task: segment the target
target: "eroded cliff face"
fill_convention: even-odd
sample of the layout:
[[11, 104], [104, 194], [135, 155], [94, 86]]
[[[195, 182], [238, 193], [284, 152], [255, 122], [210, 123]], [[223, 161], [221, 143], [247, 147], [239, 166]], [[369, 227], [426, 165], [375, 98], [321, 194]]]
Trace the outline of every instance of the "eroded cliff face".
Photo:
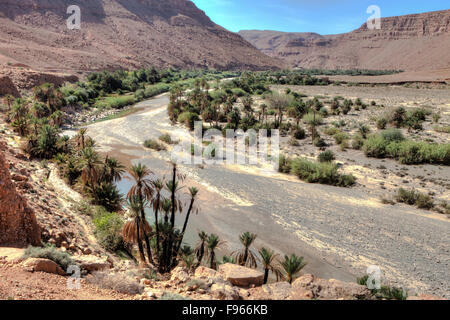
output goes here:
[[[450, 10], [386, 18], [381, 19], [381, 30], [369, 30], [366, 24], [353, 32], [337, 35], [320, 35], [291, 37], [289, 33], [282, 36], [284, 43], [279, 43], [280, 35], [268, 36], [263, 32], [256, 33], [242, 32], [241, 35], [257, 47], [274, 57], [281, 58], [293, 67], [334, 69], [338, 68], [349, 69], [359, 68], [372, 69], [391, 69], [411, 71], [423, 71], [449, 69], [450, 65]], [[271, 43], [278, 43], [272, 47]]]
[[40, 233], [40, 229], [37, 223], [34, 212], [29, 208], [26, 200], [17, 193], [15, 185], [12, 183], [9, 171], [9, 165], [6, 160], [4, 154], [6, 147], [4, 143], [0, 141], [0, 245], [22, 246], [31, 245], [41, 245]]

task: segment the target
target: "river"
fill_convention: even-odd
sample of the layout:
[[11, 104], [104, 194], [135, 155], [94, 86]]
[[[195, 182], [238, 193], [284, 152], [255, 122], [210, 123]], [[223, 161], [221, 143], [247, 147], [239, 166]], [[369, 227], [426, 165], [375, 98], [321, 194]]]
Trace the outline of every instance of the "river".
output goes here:
[[[277, 174], [265, 174], [249, 166], [232, 166], [218, 165], [206, 166], [180, 165], [178, 169], [186, 175], [184, 194], [189, 186], [197, 186], [200, 190], [197, 206], [200, 210], [198, 215], [192, 217], [187, 242], [193, 246], [197, 240], [196, 235], [199, 230], [218, 234], [226, 243], [223, 252], [228, 253], [239, 248], [238, 234], [248, 231], [258, 234], [254, 248], [270, 247], [281, 255], [293, 253], [303, 256], [308, 263], [304, 271], [323, 278], [331, 278], [347, 281], [355, 281], [356, 277], [364, 274], [367, 266], [376, 265], [382, 269], [385, 282], [442, 295], [448, 297], [450, 285], [448, 274], [450, 267], [450, 221], [429, 218], [426, 213], [406, 206], [392, 206], [381, 204], [379, 200], [357, 190], [321, 185], [306, 184], [294, 177]], [[143, 162], [159, 176], [170, 176], [170, 152], [156, 152], [143, 148], [143, 142], [150, 138], [157, 139], [162, 133], [169, 133], [174, 140], [184, 140], [190, 137], [189, 131], [180, 125], [172, 126], [167, 115], [168, 95], [162, 95], [136, 105], [140, 111], [122, 118], [88, 125], [88, 133], [97, 143], [99, 152], [117, 157], [125, 164]], [[126, 178], [117, 185], [124, 194], [129, 190], [130, 182]], [[185, 215], [176, 217], [180, 223]]]

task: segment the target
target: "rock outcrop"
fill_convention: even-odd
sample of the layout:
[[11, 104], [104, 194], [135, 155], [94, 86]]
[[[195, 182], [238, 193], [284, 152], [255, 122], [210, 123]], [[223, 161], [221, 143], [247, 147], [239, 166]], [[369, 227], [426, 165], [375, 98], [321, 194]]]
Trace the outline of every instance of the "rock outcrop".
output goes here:
[[226, 263], [228, 264], [223, 264], [219, 266], [219, 274], [223, 276], [223, 278], [231, 283], [236, 286], [244, 287], [257, 286], [261, 286], [263, 283], [264, 277], [263, 273], [254, 269], [251, 269], [234, 264]]
[[[151, 66], [162, 67], [231, 69], [264, 69], [281, 67], [283, 63], [263, 54], [237, 34], [228, 31], [212, 22], [204, 12], [198, 9], [192, 1], [184, 0], [27, 0], [2, 0], [0, 8], [0, 60], [12, 63], [19, 62], [41, 71], [61, 71], [73, 73], [109, 69], [127, 68], [132, 69]], [[79, 5], [81, 12], [81, 29], [69, 30], [66, 21], [69, 17], [67, 10], [70, 5]]]
[[372, 297], [371, 292], [364, 286], [359, 285], [355, 283], [348, 283], [332, 279], [328, 280], [318, 278], [310, 274], [307, 274], [300, 277], [293, 282], [292, 285], [286, 282], [273, 283], [249, 290], [249, 300], [310, 300], [314, 299], [325, 300], [352, 300], [371, 299]]
[[43, 272], [55, 274], [63, 276], [66, 275], [66, 274], [58, 264], [57, 264], [53, 261], [47, 259], [39, 258], [29, 258], [23, 262], [23, 265], [24, 269], [30, 272]]
[[37, 223], [35, 215], [28, 205], [26, 200], [22, 196], [17, 193], [15, 185], [11, 182], [11, 176], [9, 172], [9, 165], [5, 159], [4, 152], [7, 146], [0, 140], [0, 245], [13, 245], [17, 246], [36, 245], [41, 245], [40, 229]]
[[381, 70], [430, 71], [448, 69], [450, 62], [450, 10], [425, 13], [385, 18], [381, 18], [381, 30], [369, 30], [366, 23], [360, 28], [350, 33], [335, 35], [322, 35], [311, 33], [287, 33], [268, 31], [240, 31], [242, 36], [265, 53], [284, 60], [293, 67], [335, 69], [355, 69], [353, 68]]

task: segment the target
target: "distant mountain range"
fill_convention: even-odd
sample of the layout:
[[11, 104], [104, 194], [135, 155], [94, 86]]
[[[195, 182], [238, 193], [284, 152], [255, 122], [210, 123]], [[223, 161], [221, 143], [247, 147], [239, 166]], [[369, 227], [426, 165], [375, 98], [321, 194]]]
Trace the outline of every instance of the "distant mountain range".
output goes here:
[[360, 28], [350, 33], [335, 35], [320, 35], [316, 33], [288, 33], [273, 31], [266, 31], [250, 30], [240, 31], [239, 34], [267, 55], [284, 60], [289, 66], [298, 68], [349, 69], [360, 68], [364, 69], [420, 71], [439, 70], [448, 70], [450, 76], [450, 10], [432, 12], [386, 18], [381, 18], [381, 30], [368, 30], [366, 23]]

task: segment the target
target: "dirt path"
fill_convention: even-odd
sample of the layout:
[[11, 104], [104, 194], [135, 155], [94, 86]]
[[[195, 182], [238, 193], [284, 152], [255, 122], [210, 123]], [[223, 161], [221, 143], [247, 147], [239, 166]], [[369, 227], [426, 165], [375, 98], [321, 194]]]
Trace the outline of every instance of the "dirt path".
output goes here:
[[5, 264], [0, 264], [0, 300], [128, 300], [134, 297], [125, 295], [109, 290], [100, 289], [90, 285], [81, 280], [81, 290], [72, 290], [67, 288], [67, 277], [62, 277], [57, 275], [39, 272], [32, 273], [25, 271], [20, 266], [12, 266]]

